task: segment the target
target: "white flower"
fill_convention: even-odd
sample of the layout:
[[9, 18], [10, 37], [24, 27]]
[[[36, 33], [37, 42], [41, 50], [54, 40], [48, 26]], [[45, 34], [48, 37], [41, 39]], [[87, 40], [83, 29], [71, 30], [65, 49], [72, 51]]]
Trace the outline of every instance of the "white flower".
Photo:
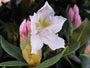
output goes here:
[[31, 22], [31, 43], [32, 49], [31, 53], [37, 54], [37, 51], [41, 49], [43, 46], [43, 44], [46, 44], [53, 50], [60, 48], [66, 48], [64, 47], [65, 43], [64, 40], [56, 35], [56, 33], [60, 31], [61, 30], [63, 25], [66, 20], [66, 18], [64, 18], [61, 16], [55, 16], [54, 17], [55, 13], [54, 11], [48, 3], [47, 1], [44, 6], [39, 10], [38, 10], [36, 14], [35, 12], [33, 16], [30, 16]]

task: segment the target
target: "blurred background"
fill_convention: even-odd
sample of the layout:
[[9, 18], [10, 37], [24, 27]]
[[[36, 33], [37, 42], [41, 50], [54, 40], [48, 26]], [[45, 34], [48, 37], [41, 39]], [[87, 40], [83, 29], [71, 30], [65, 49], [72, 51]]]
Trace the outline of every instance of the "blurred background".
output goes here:
[[[44, 4], [46, 1], [46, 0], [10, 0], [10, 2], [4, 3], [2, 1], [2, 5], [0, 7], [0, 37], [2, 36], [9, 42], [19, 47], [20, 42], [19, 41], [19, 36], [20, 38], [19, 33], [19, 27], [21, 23], [23, 20], [24, 19], [29, 19], [29, 16], [32, 15], [33, 15], [33, 13], [38, 11]], [[47, 0], [52, 7], [54, 10], [56, 14], [54, 15], [62, 15], [62, 16], [67, 18], [68, 9], [69, 7], [73, 7], [75, 3], [76, 4], [77, 4], [80, 10], [80, 14], [82, 21], [86, 18], [88, 18], [90, 21], [90, 0]], [[15, 59], [9, 55], [5, 52], [4, 51], [1, 47], [0, 45], [0, 62], [11, 60]], [[61, 60], [62, 62], [63, 63], [56, 63], [53, 67], [50, 68], [60, 68], [57, 66], [59, 66], [63, 64], [64, 63], [66, 63], [65, 62]], [[68, 67], [71, 68], [67, 65], [69, 64], [65, 64], [67, 66], [64, 67], [63, 65], [63, 68], [67, 67], [68, 68]], [[77, 63], [76, 65], [78, 65]]]

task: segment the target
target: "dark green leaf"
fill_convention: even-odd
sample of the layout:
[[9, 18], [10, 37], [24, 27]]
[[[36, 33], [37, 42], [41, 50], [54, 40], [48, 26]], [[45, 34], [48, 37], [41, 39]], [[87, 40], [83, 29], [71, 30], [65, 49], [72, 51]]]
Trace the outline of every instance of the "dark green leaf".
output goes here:
[[82, 68], [90, 68], [90, 57], [86, 55], [82, 54], [80, 57], [81, 63]]
[[3, 55], [3, 49], [1, 47], [1, 43], [0, 46], [0, 57], [4, 56]]
[[16, 47], [16, 46], [9, 43], [2, 37], [1, 40], [1, 45], [2, 47], [5, 51], [6, 52], [10, 55], [19, 60], [23, 60], [21, 51], [19, 47]]
[[50, 66], [54, 64], [60, 60], [63, 56], [64, 52], [65, 52], [67, 48], [66, 46], [65, 50], [53, 57], [49, 59], [48, 59], [37, 66], [36, 68], [45, 68]]
[[68, 55], [74, 52], [79, 48], [80, 44], [79, 42], [73, 42], [75, 43], [71, 43], [69, 46], [69, 48], [68, 52], [65, 53], [64, 56]]
[[4, 66], [8, 67], [15, 66], [27, 66], [29, 65], [25, 63], [20, 61], [6, 61], [8, 62], [4, 62], [0, 63], [0, 66]]
[[77, 56], [73, 55], [68, 55], [69, 59], [73, 60], [75, 62], [80, 64], [80, 60]]
[[[23, 68], [23, 66], [11, 66], [9, 67], [1, 67], [4, 68]], [[29, 68], [27, 67], [25, 66], [25, 68]]]
[[90, 36], [90, 23], [87, 18], [86, 18], [80, 26], [76, 29], [74, 31], [71, 38], [72, 38], [72, 41], [80, 41], [82, 46], [84, 44], [85, 44], [88, 39]]
[[[1, 47], [1, 42], [0, 45], [0, 57], [2, 57], [3, 53], [3, 51]], [[1, 34], [0, 36], [0, 42], [1, 40]]]
[[74, 66], [71, 61], [70, 61], [68, 57], [66, 57], [66, 59], [71, 66], [73, 68], [74, 68]]
[[0, 36], [0, 42], [1, 40], [1, 34]]

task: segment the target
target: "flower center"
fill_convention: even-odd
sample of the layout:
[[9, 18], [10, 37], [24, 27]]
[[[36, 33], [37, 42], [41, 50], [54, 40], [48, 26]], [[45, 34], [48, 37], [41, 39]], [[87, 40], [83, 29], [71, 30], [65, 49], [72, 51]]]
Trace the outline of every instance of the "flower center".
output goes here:
[[51, 24], [47, 21], [46, 17], [43, 17], [43, 18], [39, 20], [36, 24], [36, 28], [44, 28], [50, 25]]

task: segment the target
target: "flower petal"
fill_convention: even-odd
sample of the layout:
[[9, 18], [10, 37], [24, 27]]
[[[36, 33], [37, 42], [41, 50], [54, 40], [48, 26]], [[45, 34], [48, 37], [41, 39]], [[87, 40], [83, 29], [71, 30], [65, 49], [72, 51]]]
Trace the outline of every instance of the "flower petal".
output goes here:
[[31, 21], [32, 22], [34, 22], [31, 24], [35, 24], [39, 19], [38, 15], [37, 15], [35, 12], [33, 16], [29, 16]]
[[66, 20], [67, 19], [61, 16], [54, 16], [52, 19], [52, 24], [45, 29], [51, 30], [54, 34], [55, 33], [59, 32], [62, 28], [63, 25]]
[[41, 49], [43, 46], [43, 45], [42, 41], [38, 35], [32, 35], [31, 38], [31, 43], [32, 49], [31, 53], [36, 54], [37, 54], [37, 51]]
[[36, 26], [35, 25], [39, 20], [38, 16], [35, 12], [33, 16], [30, 16], [31, 22], [31, 34], [35, 34], [37, 31], [36, 30]]
[[48, 17], [49, 16], [54, 16], [55, 13], [53, 9], [48, 3], [47, 0], [44, 5], [41, 9], [38, 10], [37, 14], [39, 14], [39, 18], [42, 18], [44, 16]]
[[46, 44], [53, 50], [55, 50], [59, 48], [66, 48], [64, 47], [65, 43], [63, 39], [54, 34], [52, 35], [48, 35], [44, 37], [42, 37], [42, 42], [43, 40], [44, 44]]

